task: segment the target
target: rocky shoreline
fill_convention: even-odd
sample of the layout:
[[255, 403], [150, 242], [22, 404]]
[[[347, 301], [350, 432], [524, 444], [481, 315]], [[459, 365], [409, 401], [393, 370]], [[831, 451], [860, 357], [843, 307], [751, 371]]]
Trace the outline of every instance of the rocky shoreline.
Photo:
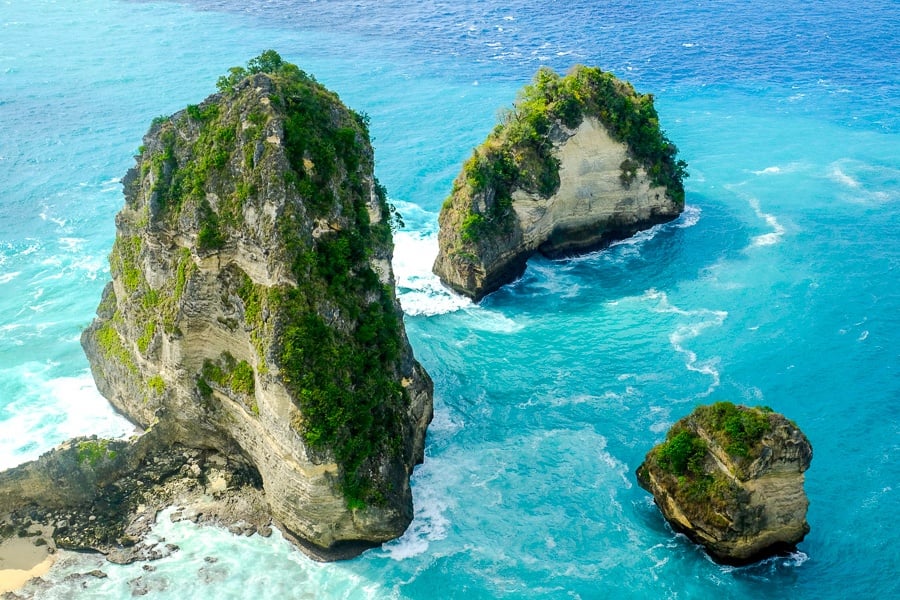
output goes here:
[[[86, 460], [80, 464], [75, 479], [88, 479], [99, 474], [101, 481], [88, 502], [66, 506], [46, 506], [28, 497], [5, 495], [0, 504], [0, 559], [5, 558], [3, 546], [16, 542], [10, 551], [21, 557], [23, 543], [47, 550], [29, 553], [30, 563], [17, 562], [16, 567], [32, 580], [23, 586], [24, 578], [11, 580], [0, 599], [29, 598], [43, 584], [39, 577], [47, 570], [33, 570], [47, 556], [54, 556], [57, 550], [94, 551], [106, 561], [118, 564], [158, 560], [178, 550], [178, 545], [149, 535], [164, 509], [174, 508], [168, 516], [173, 522], [184, 521], [224, 528], [236, 535], [271, 535], [273, 524], [258, 474], [243, 461], [214, 451], [189, 448], [177, 444], [167, 447], [156, 443], [133, 470]], [[96, 437], [73, 440], [33, 461], [0, 474], [5, 483], [15, 479], [20, 488], [39, 494], [42, 479], [34, 474], [50, 465], [66, 464], [66, 458], [86, 443], [97, 443]], [[148, 431], [142, 438], [116, 446], [123, 455], [144, 453], [148, 439], [157, 437]], [[80, 575], [84, 577], [106, 577], [101, 570], [95, 569]], [[135, 456], [123, 456], [120, 465], [129, 465]], [[149, 563], [144, 570], [153, 570]]]
[[[239, 535], [271, 535], [271, 519], [258, 474], [244, 462], [214, 451], [188, 448], [177, 444], [168, 447], [156, 446], [138, 461], [137, 467], [132, 469], [128, 457], [117, 465], [90, 465], [88, 460], [82, 462], [73, 478], [84, 480], [101, 473], [100, 482], [93, 491], [93, 495], [82, 502], [66, 505], [38, 502], [42, 489], [48, 480], [35, 474], [49, 465], [65, 464], [67, 459], [81, 444], [95, 442], [96, 438], [81, 438], [68, 443], [34, 461], [2, 473], [5, 484], [15, 479], [20, 493], [5, 494], [0, 506], [4, 513], [0, 521], [0, 531], [5, 539], [13, 536], [28, 537], [38, 533], [53, 547], [78, 551], [91, 550], [101, 553], [111, 562], [121, 564], [161, 558], [173, 552], [174, 546], [148, 540], [147, 534], [155, 523], [159, 512], [170, 506], [176, 507], [170, 518], [224, 527]], [[142, 451], [142, 444], [123, 442], [121, 454], [136, 454]]]

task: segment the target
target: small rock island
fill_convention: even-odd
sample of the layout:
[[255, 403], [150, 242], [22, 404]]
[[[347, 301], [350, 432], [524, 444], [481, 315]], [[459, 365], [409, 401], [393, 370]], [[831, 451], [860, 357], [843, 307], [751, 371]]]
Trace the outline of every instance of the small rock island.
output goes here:
[[727, 564], [745, 564], [794, 549], [810, 530], [806, 518], [808, 502], [804, 489], [804, 474], [812, 460], [812, 448], [807, 438], [793, 422], [765, 407], [752, 408], [719, 401], [712, 405], [698, 407], [688, 416], [678, 421], [669, 431], [665, 441], [652, 449], [637, 470], [638, 483], [651, 493], [666, 520], [677, 530], [703, 546], [714, 560]]
[[54, 521], [62, 547], [93, 548], [108, 553], [135, 546], [139, 521], [150, 522], [165, 503], [219, 499], [218, 506], [187, 507], [177, 514], [223, 515], [244, 532], [266, 526], [269, 517], [310, 555], [323, 560], [345, 558], [404, 533], [413, 516], [410, 474], [423, 457], [426, 428], [432, 417], [432, 381], [413, 356], [394, 289], [392, 225], [394, 213], [375, 174], [367, 117], [346, 108], [336, 95], [270, 50], [219, 79], [220, 92], [171, 116], [155, 119], [124, 182], [125, 205], [116, 218], [117, 233], [110, 258], [112, 280], [105, 288], [96, 317], [81, 339], [100, 392], [143, 431], [132, 441], [85, 439], [70, 442], [34, 461], [0, 474], [0, 513], [22, 511]]
[[528, 258], [537, 252], [552, 258], [591, 251], [678, 216], [684, 209], [685, 162], [676, 159], [677, 149], [661, 130], [651, 94], [638, 94], [630, 84], [596, 68], [577, 66], [564, 78], [547, 68], [539, 69], [532, 84], [523, 89], [513, 107], [465, 163], [439, 215], [439, 253], [432, 269], [447, 286], [477, 301], [523, 274]]

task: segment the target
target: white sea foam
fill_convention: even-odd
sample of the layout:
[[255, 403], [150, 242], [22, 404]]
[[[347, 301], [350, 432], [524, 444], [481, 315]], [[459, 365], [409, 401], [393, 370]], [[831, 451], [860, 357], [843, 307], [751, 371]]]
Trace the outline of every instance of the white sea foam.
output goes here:
[[648, 229], [642, 230], [627, 238], [610, 243], [609, 248], [623, 247], [639, 247], [656, 237], [666, 226], [666, 224], [658, 224]]
[[767, 167], [761, 170], [752, 171], [753, 174], [759, 175], [778, 174], [782, 173], [782, 168], [778, 166], [770, 166], [772, 167]]
[[518, 293], [524, 289], [526, 294], [530, 295], [535, 292], [535, 288], [539, 288], [545, 294], [560, 298], [570, 298], [577, 297], [581, 288], [570, 275], [566, 266], [572, 263], [561, 261], [555, 261], [551, 263], [543, 262], [533, 262], [529, 264], [525, 275], [507, 288], [511, 292]]
[[111, 178], [100, 183], [101, 193], [107, 193], [114, 192], [119, 193], [121, 190], [121, 179], [117, 178]]
[[831, 164], [827, 177], [845, 188], [845, 196], [849, 201], [878, 204], [883, 204], [899, 199], [900, 195], [897, 191], [896, 181], [900, 178], [900, 169], [881, 165], [873, 165], [861, 161], [849, 159], [842, 159]]
[[[570, 258], [569, 261], [576, 262], [595, 259], [599, 256], [617, 263], [624, 259], [636, 257], [640, 255], [641, 250], [646, 243], [652, 240], [659, 234], [672, 228], [683, 229], [692, 227], [700, 221], [702, 210], [699, 206], [691, 205], [686, 205], [684, 210], [678, 218], [670, 222], [659, 224], [647, 229], [639, 231], [630, 237], [610, 243], [608, 248], [584, 255]], [[614, 252], [609, 251], [614, 248]]]
[[524, 320], [520, 321], [512, 319], [500, 312], [483, 308], [477, 305], [472, 305], [464, 308], [466, 325], [471, 329], [494, 333], [505, 334], [517, 333], [526, 328], [527, 324]]
[[417, 467], [413, 477], [414, 519], [401, 538], [383, 544], [382, 549], [389, 558], [399, 561], [422, 554], [428, 550], [431, 543], [447, 537], [450, 522], [446, 514], [451, 502], [446, 492], [446, 485], [443, 480], [442, 473], [446, 466], [437, 464], [435, 460], [426, 460], [424, 464]]
[[120, 437], [134, 432], [134, 426], [118, 414], [100, 394], [88, 370], [76, 376], [68, 376], [46, 379], [53, 367], [52, 363], [45, 364], [29, 363], [21, 367], [0, 371], [0, 379], [18, 379], [22, 391], [18, 397], [7, 404], [3, 412], [4, 420], [0, 421], [0, 468], [7, 468], [34, 458], [66, 439], [77, 436], [94, 434], [104, 437]]
[[677, 325], [675, 329], [669, 336], [669, 340], [676, 352], [685, 356], [685, 367], [690, 371], [702, 374], [710, 377], [712, 381], [706, 391], [697, 396], [706, 397], [719, 387], [721, 380], [718, 368], [719, 358], [715, 357], [701, 361], [696, 353], [685, 346], [687, 342], [699, 336], [710, 327], [717, 327], [723, 324], [728, 315], [727, 311], [705, 309], [683, 310], [671, 304], [666, 293], [652, 289], [645, 292], [644, 299], [658, 302], [653, 311], [663, 313], [671, 313], [690, 318], [689, 322]]
[[8, 283], [20, 275], [21, 275], [21, 271], [14, 271], [16, 272], [11, 272], [0, 274], [0, 284]]
[[19, 253], [19, 256], [27, 256], [39, 250], [41, 246], [39, 241], [30, 238], [26, 241], [30, 242], [29, 244], [23, 251]]
[[435, 406], [434, 415], [432, 421], [429, 425], [428, 429], [429, 435], [439, 434], [443, 436], [448, 436], [453, 434], [463, 428], [463, 421], [453, 417], [449, 410], [443, 407]]
[[686, 205], [681, 215], [673, 223], [674, 227], [682, 229], [691, 227], [695, 225], [700, 221], [702, 210], [699, 206], [691, 205]]
[[439, 279], [431, 270], [438, 251], [437, 237], [433, 234], [421, 234], [405, 231], [398, 231], [394, 237], [395, 247], [394, 252], [393, 265], [397, 286], [399, 300], [405, 312], [410, 315], [436, 315], [455, 311], [473, 305], [470, 300], [453, 292], [442, 285]]
[[809, 560], [809, 556], [805, 553], [801, 551], [790, 552], [783, 564], [785, 566], [789, 566], [798, 567], [802, 565]]
[[58, 218], [52, 216], [48, 214], [46, 205], [43, 210], [39, 214], [39, 216], [42, 220], [51, 222], [57, 225], [61, 228], [65, 227], [67, 220]]
[[829, 174], [830, 179], [847, 187], [854, 189], [860, 188], [860, 183], [858, 180], [844, 172], [838, 164], [834, 164]]
[[758, 200], [754, 198], [750, 198], [749, 203], [758, 217], [764, 220], [774, 231], [756, 236], [752, 240], [752, 246], [767, 246], [776, 244], [780, 241], [786, 230], [779, 222], [774, 215], [762, 211]]
[[87, 240], [83, 238], [69, 237], [62, 237], [58, 240], [62, 249], [66, 251], [75, 253], [79, 251], [83, 245]]

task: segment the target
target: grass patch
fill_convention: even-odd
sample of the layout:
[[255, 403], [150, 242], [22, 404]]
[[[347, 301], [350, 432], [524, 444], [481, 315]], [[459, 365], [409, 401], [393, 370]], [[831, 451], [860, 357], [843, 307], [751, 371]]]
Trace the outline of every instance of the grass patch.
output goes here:
[[248, 395], [253, 395], [255, 387], [253, 367], [245, 360], [237, 361], [230, 353], [224, 352], [218, 361], [205, 361], [201, 371], [201, 376], [209, 385], [214, 384], [222, 389], [229, 390], [237, 394]]
[[79, 464], [88, 464], [94, 468], [101, 460], [112, 460], [116, 458], [117, 454], [116, 452], [108, 448], [108, 440], [101, 439], [96, 441], [90, 440], [79, 442], [77, 448], [77, 460]]
[[96, 331], [95, 335], [99, 347], [103, 355], [107, 360], [117, 362], [121, 364], [133, 374], [137, 374], [138, 370], [131, 354], [126, 348], [112, 322], [108, 321]]
[[714, 437], [730, 455], [743, 458], [751, 458], [763, 436], [771, 430], [772, 426], [769, 416], [773, 411], [767, 407], [758, 407], [754, 408], [737, 406], [730, 402], [718, 402], [712, 405], [699, 407], [694, 411], [694, 416], [700, 425]]
[[160, 395], [164, 393], [166, 388], [165, 383], [163, 379], [160, 375], [154, 375], [148, 379], [147, 384], [148, 388], [156, 395]]

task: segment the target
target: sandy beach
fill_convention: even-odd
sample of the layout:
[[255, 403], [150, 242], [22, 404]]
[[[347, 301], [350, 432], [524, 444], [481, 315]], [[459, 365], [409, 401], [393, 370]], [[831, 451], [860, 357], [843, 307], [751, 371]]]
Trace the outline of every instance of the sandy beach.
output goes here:
[[55, 559], [53, 552], [52, 540], [44, 536], [40, 536], [44, 539], [49, 541], [50, 545], [35, 546], [36, 537], [11, 537], [0, 542], [0, 594], [20, 588], [30, 579], [45, 574], [51, 567]]

